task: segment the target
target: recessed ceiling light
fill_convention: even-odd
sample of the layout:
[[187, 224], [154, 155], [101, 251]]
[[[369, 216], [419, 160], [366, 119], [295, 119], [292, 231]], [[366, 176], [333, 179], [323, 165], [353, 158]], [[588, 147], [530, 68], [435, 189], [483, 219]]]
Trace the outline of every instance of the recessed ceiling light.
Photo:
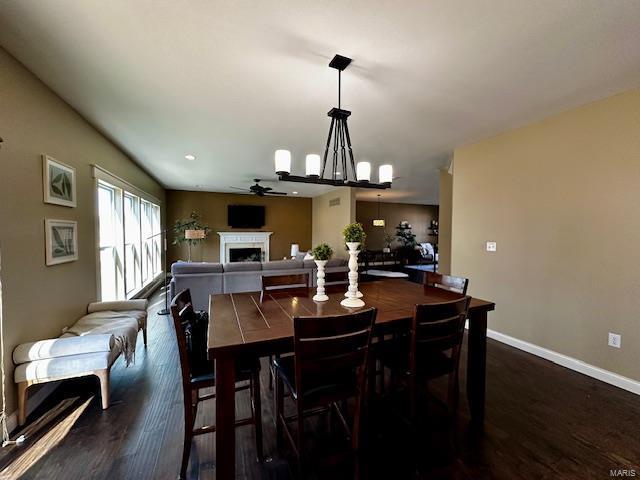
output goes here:
[[292, 194], [297, 195], [298, 193], [298, 191], [293, 191]]
[[187, 154], [186, 156], [185, 154], [185, 159], [190, 160], [195, 160], [196, 158], [196, 156], [192, 154]]
[[341, 172], [338, 171], [334, 173], [336, 173], [336, 175], [341, 175]]

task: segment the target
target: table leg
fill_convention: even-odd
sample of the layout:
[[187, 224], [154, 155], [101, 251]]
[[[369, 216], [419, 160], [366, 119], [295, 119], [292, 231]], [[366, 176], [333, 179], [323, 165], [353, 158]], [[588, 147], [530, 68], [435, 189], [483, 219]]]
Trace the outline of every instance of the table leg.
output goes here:
[[215, 358], [216, 388], [216, 479], [235, 479], [235, 358], [231, 355], [223, 354]]
[[469, 315], [467, 374], [467, 394], [472, 421], [478, 424], [482, 424], [484, 419], [485, 397], [486, 363], [487, 321], [487, 312], [474, 312]]

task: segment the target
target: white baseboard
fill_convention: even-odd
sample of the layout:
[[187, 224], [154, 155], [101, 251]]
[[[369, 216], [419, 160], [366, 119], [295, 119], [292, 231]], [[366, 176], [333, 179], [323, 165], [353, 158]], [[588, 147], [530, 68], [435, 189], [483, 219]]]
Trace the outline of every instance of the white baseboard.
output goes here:
[[[33, 412], [48, 396], [54, 392], [54, 391], [62, 383], [59, 381], [43, 384], [42, 386], [38, 391], [28, 398], [27, 407], [27, 416]], [[18, 424], [17, 420], [18, 414], [17, 410], [7, 416], [7, 430], [11, 433], [17, 428]]]
[[571, 357], [501, 333], [488, 328], [487, 333], [488, 337], [516, 348], [548, 360], [564, 367], [636, 394], [640, 396], [640, 382], [603, 369]]

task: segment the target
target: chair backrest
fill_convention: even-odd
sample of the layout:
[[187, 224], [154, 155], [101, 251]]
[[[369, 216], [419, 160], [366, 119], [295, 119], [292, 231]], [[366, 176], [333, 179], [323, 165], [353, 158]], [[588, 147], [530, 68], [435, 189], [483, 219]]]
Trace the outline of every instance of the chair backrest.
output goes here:
[[309, 280], [309, 273], [301, 273], [297, 274], [269, 275], [261, 275], [261, 293], [260, 302], [264, 299], [267, 294], [280, 293], [284, 293], [302, 296], [308, 296]]
[[322, 395], [323, 391], [329, 392], [339, 390], [343, 392], [350, 389], [362, 396], [366, 379], [365, 374], [371, 337], [371, 334], [377, 311], [374, 307], [355, 313], [332, 316], [304, 317], [294, 317], [294, 344], [296, 384], [298, 388], [298, 399], [303, 402], [309, 393]]
[[178, 293], [172, 300], [170, 308], [177, 340], [181, 370], [182, 377], [183, 389], [185, 396], [185, 404], [191, 397], [191, 390], [190, 386], [191, 376], [191, 370], [185, 330], [185, 324], [190, 321], [195, 314], [191, 301], [190, 291], [187, 289]]
[[454, 349], [452, 356], [458, 356], [463, 337], [465, 323], [468, 313], [471, 297], [467, 296], [452, 301], [429, 304], [421, 304], [415, 306], [411, 329], [410, 368], [414, 372], [415, 363], [418, 356], [423, 353], [438, 351], [442, 352]]
[[466, 295], [469, 281], [467, 278], [448, 275], [432, 272], [426, 272], [424, 282], [424, 286], [439, 288], [445, 290], [454, 292], [462, 295]]

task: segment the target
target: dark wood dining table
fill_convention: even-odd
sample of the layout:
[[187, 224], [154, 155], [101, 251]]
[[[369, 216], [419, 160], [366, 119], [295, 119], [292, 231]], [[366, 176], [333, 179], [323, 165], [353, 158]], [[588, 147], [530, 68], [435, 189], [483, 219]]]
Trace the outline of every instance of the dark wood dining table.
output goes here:
[[[347, 313], [359, 310], [342, 307], [339, 302], [344, 298], [345, 287], [327, 287], [328, 302], [316, 302], [311, 299], [316, 289], [309, 289], [309, 296], [294, 296], [284, 293], [269, 293], [260, 303], [260, 292], [210, 295], [210, 318], [208, 336], [209, 358], [215, 361], [216, 389], [216, 477], [223, 480], [235, 478], [235, 365], [237, 357], [252, 356], [260, 357], [293, 351], [293, 317]], [[383, 334], [408, 330], [415, 304], [440, 302], [460, 297], [454, 293], [413, 283], [403, 279], [386, 279], [360, 284], [359, 288], [364, 296], [365, 308], [374, 307], [378, 309], [374, 334]], [[467, 380], [466, 388], [472, 421], [482, 423], [484, 416], [487, 314], [495, 308], [495, 303], [473, 298], [470, 304], [468, 330]]]

